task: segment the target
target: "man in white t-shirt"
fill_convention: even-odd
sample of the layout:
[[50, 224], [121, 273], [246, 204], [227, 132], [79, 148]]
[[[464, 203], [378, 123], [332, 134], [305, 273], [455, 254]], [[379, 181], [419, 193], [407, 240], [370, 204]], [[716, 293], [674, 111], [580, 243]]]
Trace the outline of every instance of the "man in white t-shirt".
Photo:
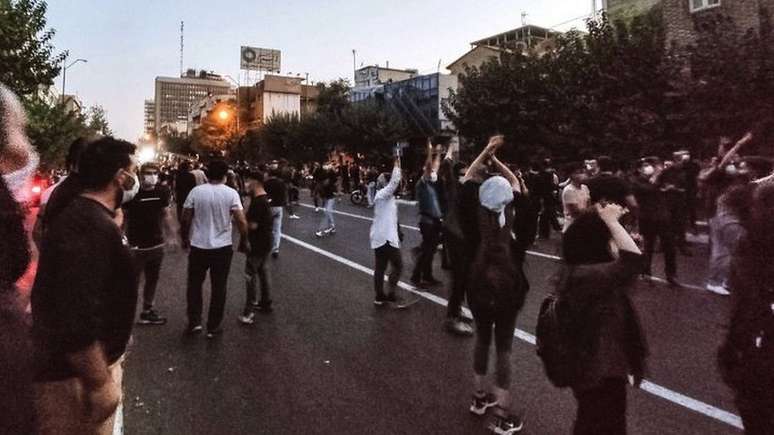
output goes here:
[[562, 197], [564, 220], [563, 233], [567, 230], [577, 216], [590, 205], [590, 195], [588, 187], [584, 183], [586, 176], [586, 169], [583, 164], [578, 163], [568, 165], [568, 171], [570, 179], [570, 183], [562, 190]]
[[247, 223], [239, 195], [235, 190], [224, 184], [228, 166], [224, 160], [214, 160], [209, 165], [209, 182], [193, 188], [184, 202], [182, 235], [184, 247], [190, 247], [188, 271], [187, 300], [189, 325], [187, 332], [193, 334], [202, 332], [201, 318], [202, 304], [202, 286], [208, 270], [210, 274], [211, 288], [211, 297], [207, 325], [207, 338], [213, 338], [222, 332], [220, 325], [223, 319], [229, 271], [233, 254], [232, 241], [232, 219], [236, 220], [238, 229], [243, 240], [247, 234]]

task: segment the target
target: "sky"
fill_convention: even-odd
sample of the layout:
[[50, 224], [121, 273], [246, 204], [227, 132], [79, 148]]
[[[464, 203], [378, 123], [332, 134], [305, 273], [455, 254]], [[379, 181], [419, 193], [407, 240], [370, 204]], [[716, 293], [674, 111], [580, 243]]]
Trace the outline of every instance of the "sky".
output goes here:
[[[354, 0], [287, 0], [281, 1], [237, 0], [219, 1], [206, 0], [48, 0], [48, 26], [57, 30], [53, 42], [58, 52], [69, 50], [70, 61], [83, 57], [88, 63], [78, 63], [68, 70], [66, 92], [76, 94], [86, 106], [100, 104], [106, 109], [109, 123], [116, 136], [132, 141], [140, 137], [143, 127], [143, 101], [153, 98], [155, 76], [179, 76], [180, 21], [185, 21], [184, 68], [204, 69], [245, 81], [247, 77], [239, 71], [239, 50], [241, 45], [278, 49], [282, 51], [282, 73], [309, 74], [310, 82], [329, 81], [342, 77], [352, 79], [353, 63], [352, 49], [356, 50], [357, 66], [389, 63], [391, 68], [416, 68], [422, 73], [436, 72], [440, 60], [441, 71], [470, 48], [470, 42], [521, 26], [523, 12], [527, 12], [526, 23], [564, 30], [584, 27], [583, 18], [591, 13], [591, 0], [404, 0], [398, 1]], [[61, 75], [54, 84], [61, 89]]]

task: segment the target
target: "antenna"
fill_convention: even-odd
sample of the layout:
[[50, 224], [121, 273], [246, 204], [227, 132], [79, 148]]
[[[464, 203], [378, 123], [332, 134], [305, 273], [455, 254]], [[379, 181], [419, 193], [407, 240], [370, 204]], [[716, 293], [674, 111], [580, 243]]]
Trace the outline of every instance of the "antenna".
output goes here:
[[183, 71], [184, 49], [184, 21], [181, 21], [180, 26], [180, 77], [183, 77]]
[[442, 59], [439, 58], [437, 69], [437, 72], [440, 73], [440, 71]]

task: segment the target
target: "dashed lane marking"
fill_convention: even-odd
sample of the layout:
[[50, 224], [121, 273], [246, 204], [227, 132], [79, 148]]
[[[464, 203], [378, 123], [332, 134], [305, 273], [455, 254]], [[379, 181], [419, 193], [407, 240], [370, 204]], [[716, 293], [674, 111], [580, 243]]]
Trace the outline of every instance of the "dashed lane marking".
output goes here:
[[[642, 390], [678, 405], [739, 429], [743, 429], [741, 418], [735, 414], [705, 403], [649, 381], [644, 380], [641, 385]], [[294, 244], [369, 275], [373, 275], [374, 271], [372, 269], [303, 241], [287, 235], [283, 234], [284, 239]], [[397, 284], [403, 289], [413, 293], [432, 302], [445, 307], [448, 301], [436, 295], [421, 290], [407, 283], [401, 281]], [[534, 335], [517, 328], [514, 333], [515, 337], [534, 346], [536, 340]], [[463, 307], [464, 315], [471, 317], [470, 311]]]
[[[561, 258], [555, 255], [548, 254], [537, 251], [528, 250], [526, 253], [531, 256], [557, 261], [561, 260]], [[334, 210], [333, 213], [340, 215], [371, 222], [374, 219], [370, 217], [342, 211]], [[684, 288], [701, 291], [706, 291], [704, 287], [690, 284], [681, 284]], [[668, 284], [667, 280], [663, 278], [652, 276], [645, 279], [663, 284]], [[418, 227], [402, 224], [401, 227], [408, 230], [419, 231]], [[303, 207], [314, 209], [315, 207], [311, 205], [303, 203], [298, 204]]]

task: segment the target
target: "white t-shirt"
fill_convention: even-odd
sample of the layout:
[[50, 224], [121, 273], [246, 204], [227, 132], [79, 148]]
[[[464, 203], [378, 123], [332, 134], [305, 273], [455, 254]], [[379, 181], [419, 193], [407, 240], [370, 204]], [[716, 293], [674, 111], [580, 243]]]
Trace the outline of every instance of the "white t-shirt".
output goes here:
[[585, 185], [581, 185], [581, 188], [576, 188], [571, 182], [563, 189], [562, 194], [563, 211], [565, 220], [563, 230], [563, 232], [567, 230], [574, 219], [570, 214], [568, 206], [570, 204], [575, 204], [581, 210], [585, 209], [589, 206], [590, 198], [589, 188]]
[[193, 209], [190, 242], [191, 246], [201, 249], [217, 249], [232, 245], [232, 211], [243, 209], [239, 195], [234, 189], [223, 184], [216, 184], [206, 183], [192, 189], [184, 203], [184, 209]]
[[374, 200], [374, 217], [370, 231], [370, 243], [372, 249], [376, 249], [382, 246], [386, 243], [395, 248], [400, 248], [400, 239], [398, 231], [398, 209], [394, 194], [400, 184], [401, 178], [401, 169], [396, 166], [393, 170], [390, 181], [387, 186], [375, 193]]

